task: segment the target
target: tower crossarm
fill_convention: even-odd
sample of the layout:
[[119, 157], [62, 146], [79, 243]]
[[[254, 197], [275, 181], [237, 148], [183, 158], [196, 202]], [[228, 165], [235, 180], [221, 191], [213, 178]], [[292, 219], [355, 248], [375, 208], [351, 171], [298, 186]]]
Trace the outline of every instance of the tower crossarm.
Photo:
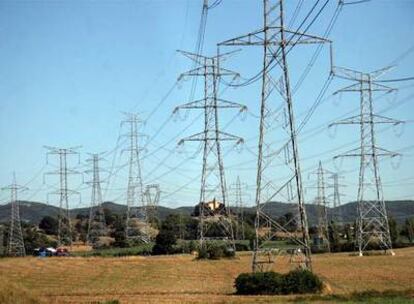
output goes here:
[[363, 152], [362, 151], [360, 147], [353, 149], [350, 150], [344, 153], [334, 156], [334, 159], [346, 157], [356, 157], [367, 156], [371, 156], [375, 154], [378, 158], [379, 156], [386, 157], [395, 157], [400, 155], [400, 153], [396, 152], [390, 151], [386, 149], [375, 146], [374, 149], [371, 149], [367, 151]]
[[328, 125], [328, 127], [331, 127], [335, 125], [348, 125], [357, 124], [357, 125], [373, 123], [378, 124], [390, 124], [395, 125], [402, 124], [405, 122], [403, 121], [394, 119], [379, 115], [373, 114], [372, 117], [367, 117], [366, 115], [360, 116], [362, 115], [357, 115], [334, 122]]
[[360, 71], [348, 68], [336, 66], [332, 66], [332, 71], [333, 75], [339, 78], [355, 81], [368, 81], [368, 75], [371, 81], [373, 81], [381, 76], [393, 68], [393, 66], [388, 66], [384, 68], [373, 71], [374, 72], [367, 73]]
[[240, 109], [241, 112], [247, 110], [247, 106], [234, 102], [233, 102], [218, 98], [216, 99], [217, 103], [213, 103], [213, 102], [215, 98], [213, 97], [207, 97], [207, 101], [206, 103], [206, 99], [202, 99], [190, 102], [176, 107], [173, 112], [174, 113], [178, 112], [181, 109], [209, 109], [219, 108], [223, 109], [228, 108], [236, 108]]
[[200, 66], [183, 73], [178, 77], [178, 81], [181, 81], [183, 78], [188, 77], [203, 77], [208, 76], [223, 77], [227, 77], [232, 76], [230, 77], [236, 78], [240, 76], [240, 74], [236, 72], [232, 71], [228, 69], [222, 68], [217, 69], [215, 65], [213, 64], [205, 64], [207, 65]]
[[[266, 45], [277, 46], [283, 45], [312, 44], [317, 44], [332, 43], [332, 41], [328, 39], [308, 34], [301, 32], [284, 29], [286, 35], [285, 40], [275, 39], [269, 39], [265, 40], [264, 36], [265, 32], [270, 30], [277, 32], [272, 36], [276, 37], [279, 33], [282, 27], [270, 26], [263, 29], [263, 28], [249, 33], [244, 35], [239, 36], [219, 43], [218, 46], [263, 46], [266, 42]], [[297, 39], [295, 38], [297, 35]]]
[[200, 132], [184, 138], [180, 140], [178, 144], [182, 144], [187, 141], [219, 141], [217, 140], [224, 141], [236, 141], [237, 145], [238, 144], [244, 143], [243, 138], [221, 131], [210, 130], [206, 132]]

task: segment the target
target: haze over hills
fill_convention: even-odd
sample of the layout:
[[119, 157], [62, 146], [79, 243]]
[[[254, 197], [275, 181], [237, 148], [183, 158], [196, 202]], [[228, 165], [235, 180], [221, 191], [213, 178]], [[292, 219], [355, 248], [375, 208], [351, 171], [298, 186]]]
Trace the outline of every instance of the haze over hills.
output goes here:
[[[20, 206], [20, 212], [22, 221], [37, 225], [43, 217], [47, 215], [52, 216], [57, 216], [59, 210], [57, 207], [38, 202], [21, 201]], [[398, 222], [402, 222], [406, 219], [414, 216], [414, 200], [406, 200], [404, 201], [386, 201], [386, 205], [389, 216], [393, 217]], [[266, 203], [264, 207], [267, 213], [275, 217], [282, 216], [289, 212], [295, 212], [296, 208], [296, 204], [292, 204], [277, 202]], [[328, 213], [334, 214], [342, 216], [344, 221], [351, 222], [356, 218], [357, 211], [356, 208], [356, 202], [351, 202], [336, 208], [329, 208]], [[159, 205], [158, 210], [160, 219], [164, 219], [169, 214], [179, 214], [190, 215], [195, 208], [191, 206], [186, 206], [175, 208], [170, 208]], [[127, 206], [110, 202], [106, 202], [102, 205], [116, 214], [125, 214]], [[306, 208], [310, 225], [316, 224], [317, 216], [317, 206], [309, 203]], [[0, 205], [0, 223], [8, 223], [10, 215], [10, 204]], [[87, 215], [90, 208], [77, 208], [71, 210], [71, 214], [74, 218], [77, 214]], [[255, 213], [255, 208], [253, 207], [245, 208], [245, 213]]]

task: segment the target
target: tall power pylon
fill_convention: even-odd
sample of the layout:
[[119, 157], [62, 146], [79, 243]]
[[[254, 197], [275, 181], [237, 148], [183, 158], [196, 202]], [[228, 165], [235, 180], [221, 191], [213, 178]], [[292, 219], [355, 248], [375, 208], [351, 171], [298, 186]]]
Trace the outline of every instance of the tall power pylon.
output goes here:
[[146, 213], [149, 224], [150, 224], [158, 220], [158, 207], [160, 199], [160, 195], [161, 193], [159, 184], [149, 184], [151, 185], [146, 185], [144, 195], [145, 193], [146, 203]]
[[245, 239], [244, 214], [244, 207], [243, 202], [242, 187], [241, 183], [240, 178], [241, 177], [237, 176], [235, 193], [236, 195], [235, 200], [236, 198], [235, 204], [237, 212], [236, 231], [236, 239], [239, 240], [243, 240]]
[[3, 256], [5, 254], [4, 245], [4, 229], [3, 225], [0, 225], [0, 256]]
[[48, 203], [49, 201], [49, 195], [58, 195], [59, 197], [58, 231], [58, 246], [65, 245], [72, 245], [73, 237], [72, 228], [69, 205], [69, 200], [70, 196], [76, 195], [80, 197], [80, 193], [76, 191], [69, 189], [68, 182], [68, 176], [82, 174], [68, 166], [68, 156], [78, 156], [78, 164], [80, 161], [79, 154], [76, 150], [80, 147], [65, 148], [61, 148], [45, 146], [48, 151], [47, 154], [47, 162], [49, 162], [49, 155], [55, 155], [59, 157], [59, 167], [57, 170], [45, 173], [45, 175], [59, 175], [59, 189], [48, 194]]
[[343, 186], [339, 182], [340, 177], [338, 173], [333, 173], [330, 177], [332, 178], [333, 182], [332, 181], [333, 195], [332, 193], [333, 206], [332, 206], [334, 211], [332, 213], [330, 219], [331, 220], [335, 222], [342, 223], [344, 219], [343, 220], [343, 215], [341, 209], [340, 210], [341, 204], [341, 198], [342, 194], [340, 192], [340, 187]]
[[328, 215], [327, 202], [327, 198], [325, 194], [326, 192], [325, 173], [330, 173], [324, 170], [321, 161], [319, 161], [318, 169], [315, 173], [317, 176], [317, 195], [315, 200], [317, 205], [318, 229], [318, 237], [322, 242], [322, 247], [326, 247], [329, 252], [330, 252], [329, 228]]
[[[304, 253], [303, 262], [301, 266], [311, 268], [311, 253], [309, 245], [309, 238], [307, 218], [305, 208], [296, 129], [287, 56], [291, 49], [298, 45], [320, 44], [331, 43], [329, 40], [301, 32], [289, 30], [285, 27], [284, 0], [263, 0], [263, 28], [245, 35], [219, 43], [219, 48], [223, 46], [259, 46], [263, 48], [263, 60], [261, 76], [262, 81], [261, 96], [257, 168], [256, 205], [256, 219], [255, 223], [256, 237], [252, 265], [253, 271], [263, 271], [273, 266], [274, 259], [267, 256], [273, 253], [265, 249], [267, 241], [271, 240], [278, 232], [282, 232], [289, 236], [298, 245], [298, 252]], [[264, 206], [279, 196], [281, 197], [284, 192], [283, 200], [287, 198], [288, 202], [297, 204], [301, 238], [296, 237], [296, 233], [289, 232], [284, 226], [280, 225]], [[285, 153], [285, 163], [289, 169], [289, 176], [286, 181], [278, 184], [274, 180], [274, 176], [270, 176], [274, 171], [270, 166]], [[279, 129], [274, 126], [284, 114], [285, 120], [281, 128], [286, 131], [286, 144], [281, 148], [275, 149], [270, 136], [272, 130]], [[269, 237], [263, 238], [261, 232], [268, 223], [273, 227]], [[282, 76], [277, 80], [275, 71], [280, 70], [274, 67], [281, 67]], [[275, 107], [279, 99], [283, 102], [281, 106]], [[264, 259], [259, 258], [264, 254]], [[279, 96], [275, 96], [276, 91]]]
[[2, 188], [2, 190], [9, 190], [10, 192], [11, 202], [10, 200], [11, 208], [10, 222], [9, 233], [9, 237], [7, 247], [7, 255], [12, 256], [25, 256], [26, 254], [23, 236], [22, 232], [20, 214], [18, 197], [17, 193], [28, 188], [17, 184], [15, 174], [13, 174], [13, 179], [12, 184], [6, 187]]
[[141, 171], [141, 161], [140, 154], [142, 150], [139, 144], [139, 137], [143, 136], [139, 132], [139, 126], [142, 122], [137, 113], [124, 113], [126, 117], [122, 122], [121, 125], [128, 125], [129, 131], [126, 135], [129, 139], [129, 147], [123, 151], [129, 152], [129, 168], [127, 194], [127, 209], [125, 229], [126, 239], [129, 240], [135, 241], [139, 240], [145, 243], [150, 242], [150, 229], [146, 209], [144, 188]]
[[399, 124], [403, 122], [392, 119], [374, 113], [373, 96], [374, 92], [390, 92], [395, 90], [375, 81], [390, 68], [386, 68], [368, 73], [353, 70], [345, 68], [336, 67], [333, 69], [335, 77], [336, 76], [354, 83], [336, 92], [358, 92], [360, 95], [360, 114], [342, 120], [334, 123], [351, 125], [355, 124], [360, 126], [360, 146], [336, 157], [358, 157], [360, 160], [359, 181], [357, 201], [358, 210], [357, 229], [357, 238], [359, 255], [362, 256], [370, 244], [378, 245], [380, 248], [393, 254], [386, 208], [384, 200], [379, 168], [379, 158], [387, 156], [394, 157], [398, 154], [379, 147], [376, 140], [375, 127], [378, 124]]
[[92, 188], [91, 200], [89, 216], [87, 237], [87, 241], [89, 245], [95, 246], [99, 240], [99, 238], [107, 235], [107, 231], [106, 227], [105, 216], [102, 204], [103, 203], [101, 186], [100, 171], [99, 162], [101, 159], [99, 154], [91, 154], [92, 158], [88, 159], [87, 161], [92, 164], [92, 170], [87, 171], [88, 173], [92, 173], [92, 181], [89, 182]]
[[[202, 99], [190, 102], [175, 108], [174, 113], [181, 109], [202, 109], [204, 112], [204, 130], [200, 132], [180, 140], [179, 145], [187, 141], [195, 141], [203, 143], [203, 159], [201, 179], [201, 184], [198, 215], [199, 219], [199, 234], [198, 236], [201, 246], [205, 246], [205, 242], [209, 237], [209, 229], [213, 223], [217, 223], [221, 229], [222, 233], [222, 238], [229, 241], [230, 246], [234, 248], [234, 235], [231, 216], [227, 199], [227, 189], [221, 147], [221, 143], [225, 141], [233, 141], [237, 143], [242, 143], [242, 138], [233, 135], [220, 130], [219, 123], [219, 109], [234, 108], [244, 110], [246, 106], [218, 98], [218, 89], [219, 79], [226, 77], [238, 77], [237, 73], [223, 68], [219, 66], [219, 61], [225, 58], [227, 54], [212, 57], [208, 57], [188, 52], [180, 51], [180, 52], [195, 63], [196, 67], [187, 72], [181, 74], [180, 79], [184, 77], [202, 77], [204, 81], [204, 95]], [[209, 202], [212, 202], [212, 208], [209, 207]], [[220, 207], [217, 203], [222, 204]], [[215, 216], [211, 216], [213, 212]]]

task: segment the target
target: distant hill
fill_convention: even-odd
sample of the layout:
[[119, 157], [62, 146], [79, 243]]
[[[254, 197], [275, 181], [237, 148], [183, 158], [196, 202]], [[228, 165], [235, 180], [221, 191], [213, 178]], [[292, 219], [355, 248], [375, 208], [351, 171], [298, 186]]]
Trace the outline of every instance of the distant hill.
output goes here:
[[[58, 213], [59, 208], [42, 203], [38, 202], [20, 201], [20, 214], [21, 220], [25, 222], [38, 224], [43, 217], [47, 215], [56, 216]], [[0, 222], [8, 222], [10, 217], [11, 209], [11, 204], [9, 203], [4, 205], [0, 205]]]
[[[388, 215], [400, 223], [404, 222], [408, 218], [414, 217], [414, 200], [398, 200], [394, 201], [385, 201]], [[354, 222], [357, 215], [357, 202], [350, 202], [335, 208], [328, 208], [328, 214], [339, 216], [346, 222]], [[293, 213], [297, 212], [297, 205], [279, 202], [271, 202], [266, 204], [263, 208], [267, 214], [269, 214], [273, 217], [279, 217], [289, 212]], [[318, 207], [313, 204], [306, 204], [306, 210], [309, 224], [313, 225], [317, 223]], [[246, 212], [253, 213], [255, 212], [254, 207], [246, 208]]]
[[[35, 224], [38, 224], [43, 217], [47, 215], [52, 216], [57, 216], [59, 208], [38, 202], [21, 201], [20, 206], [20, 212], [22, 221]], [[389, 215], [394, 218], [397, 222], [403, 222], [407, 218], [414, 217], [414, 201], [409, 200], [403, 201], [386, 201], [387, 210]], [[297, 209], [296, 204], [291, 204], [279, 202], [269, 202], [262, 208], [273, 217], [279, 217], [289, 212], [295, 213]], [[356, 217], [357, 212], [356, 207], [356, 202], [351, 202], [334, 209], [332, 207], [327, 211], [332, 214], [338, 214], [342, 215], [344, 221], [348, 222], [352, 222]], [[194, 206], [186, 206], [175, 208], [171, 208], [160, 206], [158, 209], [160, 219], [164, 219], [169, 214], [180, 214], [189, 215], [194, 211]], [[106, 202], [102, 205], [116, 214], [124, 214], [128, 210], [126, 206], [111, 202]], [[307, 204], [306, 209], [310, 225], [316, 224], [317, 220], [317, 205]], [[8, 222], [10, 214], [10, 203], [5, 205], [0, 205], [0, 223]], [[89, 209], [87, 208], [77, 208], [70, 211], [74, 218], [77, 214], [88, 215]], [[245, 213], [255, 213], [255, 207], [245, 208]]]

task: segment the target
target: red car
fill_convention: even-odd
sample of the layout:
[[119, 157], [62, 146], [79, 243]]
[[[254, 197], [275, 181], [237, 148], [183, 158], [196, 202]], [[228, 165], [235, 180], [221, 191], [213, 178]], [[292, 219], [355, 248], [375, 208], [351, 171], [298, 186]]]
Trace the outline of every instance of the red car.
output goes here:
[[56, 256], [69, 256], [69, 252], [67, 248], [57, 248], [56, 252]]

